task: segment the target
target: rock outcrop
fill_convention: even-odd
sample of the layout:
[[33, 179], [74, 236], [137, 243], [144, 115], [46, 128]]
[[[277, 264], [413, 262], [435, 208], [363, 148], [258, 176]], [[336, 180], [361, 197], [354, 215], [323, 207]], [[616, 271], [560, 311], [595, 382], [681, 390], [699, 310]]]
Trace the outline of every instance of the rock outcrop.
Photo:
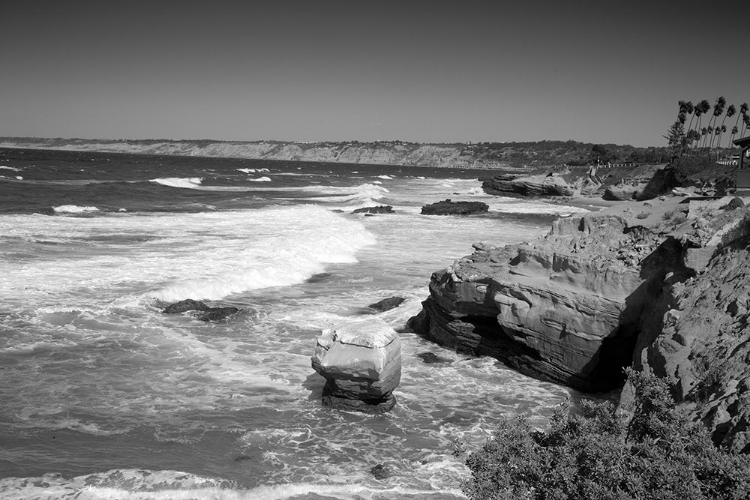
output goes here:
[[[652, 372], [669, 380], [677, 399], [691, 404], [695, 415], [699, 416], [710, 429], [715, 443], [736, 452], [750, 453], [750, 210], [737, 209], [728, 213], [706, 210], [690, 219], [677, 235], [684, 244], [683, 257], [692, 271], [686, 280], [675, 280], [670, 277], [670, 288], [662, 300], [667, 310], [658, 323], [640, 339], [634, 357], [635, 368]], [[690, 253], [700, 253], [698, 259]]]
[[466, 215], [478, 213], [483, 213], [489, 211], [489, 206], [482, 202], [456, 201], [451, 201], [451, 199], [446, 199], [446, 200], [426, 205], [422, 207], [421, 212], [422, 215]]
[[[640, 316], [649, 299], [649, 286], [658, 287], [658, 279], [666, 270], [653, 271], [648, 268], [680, 266], [679, 259], [670, 257], [670, 248], [656, 249], [665, 242], [650, 233], [629, 227], [620, 216], [588, 216], [559, 219], [544, 239], [524, 245], [500, 248], [477, 245], [472, 255], [459, 260], [448, 269], [434, 273], [430, 283], [430, 298], [425, 302], [423, 311], [412, 323], [414, 328], [441, 343], [473, 354], [494, 356], [525, 373], [587, 391], [610, 390], [622, 382], [622, 367], [629, 364], [636, 338], [641, 329]], [[652, 252], [651, 263], [645, 260]]]
[[647, 217], [632, 216], [633, 210], [620, 207], [589, 215], [557, 220], [546, 237], [528, 244], [496, 248], [476, 243], [474, 253], [431, 275], [429, 298], [423, 303], [423, 310], [408, 323], [411, 328], [437, 342], [471, 354], [493, 356], [524, 373], [586, 391], [598, 391], [617, 388], [623, 379], [622, 368], [629, 365], [668, 378], [677, 400], [691, 407], [694, 415], [707, 423], [716, 443], [739, 452], [750, 453], [750, 207], [723, 210], [731, 198], [680, 205], [678, 198], [665, 201], [660, 214], [659, 200], [646, 205]]
[[192, 311], [197, 311], [196, 318], [202, 321], [220, 321], [240, 311], [240, 309], [231, 306], [225, 307], [211, 307], [200, 301], [196, 301], [192, 299], [187, 299], [171, 304], [163, 310], [163, 314], [177, 314]]
[[562, 176], [553, 173], [539, 175], [523, 176], [512, 174], [504, 174], [495, 176], [489, 179], [483, 179], [482, 189], [489, 194], [498, 194], [502, 195], [513, 194], [528, 196], [572, 196], [574, 193], [574, 188], [565, 181]]
[[369, 214], [391, 214], [395, 213], [392, 206], [374, 206], [370, 207], [365, 207], [356, 209], [351, 212], [354, 214], [360, 213]]
[[323, 393], [323, 404], [337, 409], [352, 410], [370, 413], [378, 413], [389, 411], [396, 403], [396, 399], [392, 392], [399, 385], [401, 372], [401, 349], [400, 338], [396, 332], [383, 322], [369, 320], [344, 324], [324, 331], [318, 339], [312, 361], [313, 368], [327, 380]]
[[400, 306], [406, 299], [402, 297], [395, 297], [389, 297], [368, 305], [367, 308], [371, 311], [375, 313], [385, 312]]

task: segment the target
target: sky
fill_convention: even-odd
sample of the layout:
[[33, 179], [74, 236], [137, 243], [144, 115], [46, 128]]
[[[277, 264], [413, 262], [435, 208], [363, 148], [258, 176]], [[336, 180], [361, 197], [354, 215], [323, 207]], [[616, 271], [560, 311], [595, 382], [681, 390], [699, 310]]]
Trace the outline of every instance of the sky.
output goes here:
[[652, 146], [667, 145], [663, 135], [676, 118], [679, 100], [714, 100], [721, 95], [737, 106], [750, 100], [750, 63], [747, 46], [750, 35], [750, 2], [642, 1], [415, 1], [247, 1], [48, 1], [4, 1], [0, 31], [0, 136], [105, 139], [187, 139], [316, 141], [498, 142], [560, 140]]

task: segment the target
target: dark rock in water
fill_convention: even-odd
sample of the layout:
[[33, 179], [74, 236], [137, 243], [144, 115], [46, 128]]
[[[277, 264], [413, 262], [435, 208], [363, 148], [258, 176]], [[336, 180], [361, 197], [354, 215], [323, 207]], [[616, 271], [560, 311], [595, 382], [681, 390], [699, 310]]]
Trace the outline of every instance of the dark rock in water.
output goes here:
[[489, 206], [482, 202], [474, 202], [460, 201], [454, 202], [447, 198], [446, 200], [426, 205], [422, 207], [421, 214], [426, 215], [466, 215], [470, 214], [488, 212]]
[[335, 384], [328, 382], [323, 389], [322, 402], [324, 406], [338, 410], [350, 411], [354, 411], [371, 414], [378, 414], [390, 411], [396, 404], [396, 396], [389, 392], [385, 398], [363, 399], [353, 399], [349, 397], [340, 396], [333, 393], [337, 391]]
[[371, 207], [367, 207], [355, 209], [352, 213], [378, 214], [390, 214], [395, 213], [392, 206], [375, 206]]
[[193, 310], [204, 311], [210, 309], [204, 302], [197, 301], [190, 299], [186, 299], [170, 305], [166, 307], [163, 311], [163, 313], [168, 314], [175, 314]]
[[167, 306], [162, 312], [166, 314], [176, 314], [191, 311], [200, 311], [201, 313], [197, 315], [197, 319], [204, 321], [217, 321], [222, 320], [231, 315], [240, 311], [235, 307], [208, 307], [204, 302], [187, 299]]
[[425, 353], [420, 353], [416, 355], [418, 357], [422, 359], [425, 364], [449, 363], [452, 361], [449, 359], [440, 357], [433, 353], [429, 352], [423, 352]]
[[395, 308], [399, 306], [406, 300], [401, 297], [390, 297], [380, 301], [376, 303], [371, 304], [366, 307], [377, 312], [384, 312]]
[[381, 480], [386, 479], [394, 475], [395, 471], [393, 466], [386, 464], [379, 464], [371, 468], [370, 472], [376, 479]]
[[726, 210], [733, 210], [744, 207], [745, 205], [742, 199], [737, 197], [734, 197], [728, 204], [722, 207], [721, 208], [721, 209]]
[[327, 281], [332, 277], [332, 273], [327, 273], [323, 272], [325, 273], [319, 273], [312, 276], [305, 281], [308, 283], [318, 283]]
[[224, 319], [240, 311], [235, 307], [213, 307], [207, 309], [201, 314], [197, 316], [197, 319], [208, 322], [211, 321], [219, 321]]

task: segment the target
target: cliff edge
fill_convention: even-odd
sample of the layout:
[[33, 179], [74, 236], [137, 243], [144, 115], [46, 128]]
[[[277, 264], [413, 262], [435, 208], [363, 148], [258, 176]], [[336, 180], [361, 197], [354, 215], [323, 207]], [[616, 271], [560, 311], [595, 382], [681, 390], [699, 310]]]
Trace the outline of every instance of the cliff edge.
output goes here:
[[600, 212], [556, 220], [546, 237], [524, 244], [497, 248], [475, 243], [474, 252], [431, 276], [430, 293], [419, 315], [411, 319], [408, 326], [432, 340], [467, 353], [492, 356], [524, 373], [591, 393], [618, 388], [623, 383], [623, 367], [631, 366], [667, 377], [678, 400], [686, 404], [711, 427], [716, 442], [744, 452], [750, 452], [750, 329], [747, 325], [750, 305], [750, 209], [730, 204], [731, 198], [680, 203], [684, 199], [671, 197], [642, 204], [619, 205]]

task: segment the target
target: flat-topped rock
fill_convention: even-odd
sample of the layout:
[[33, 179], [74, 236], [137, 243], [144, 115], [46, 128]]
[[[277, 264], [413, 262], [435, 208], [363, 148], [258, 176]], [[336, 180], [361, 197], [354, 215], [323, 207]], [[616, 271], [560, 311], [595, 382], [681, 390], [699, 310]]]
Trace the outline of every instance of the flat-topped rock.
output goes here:
[[466, 215], [486, 212], [489, 210], [489, 206], [483, 202], [453, 201], [447, 198], [446, 200], [426, 205], [422, 207], [421, 212], [422, 215]]
[[399, 385], [401, 372], [401, 344], [399, 335], [384, 322], [377, 320], [368, 320], [345, 323], [323, 331], [317, 342], [312, 359], [312, 367], [327, 380], [323, 393], [323, 404], [335, 408], [375, 413], [391, 410], [396, 402], [392, 392]]

